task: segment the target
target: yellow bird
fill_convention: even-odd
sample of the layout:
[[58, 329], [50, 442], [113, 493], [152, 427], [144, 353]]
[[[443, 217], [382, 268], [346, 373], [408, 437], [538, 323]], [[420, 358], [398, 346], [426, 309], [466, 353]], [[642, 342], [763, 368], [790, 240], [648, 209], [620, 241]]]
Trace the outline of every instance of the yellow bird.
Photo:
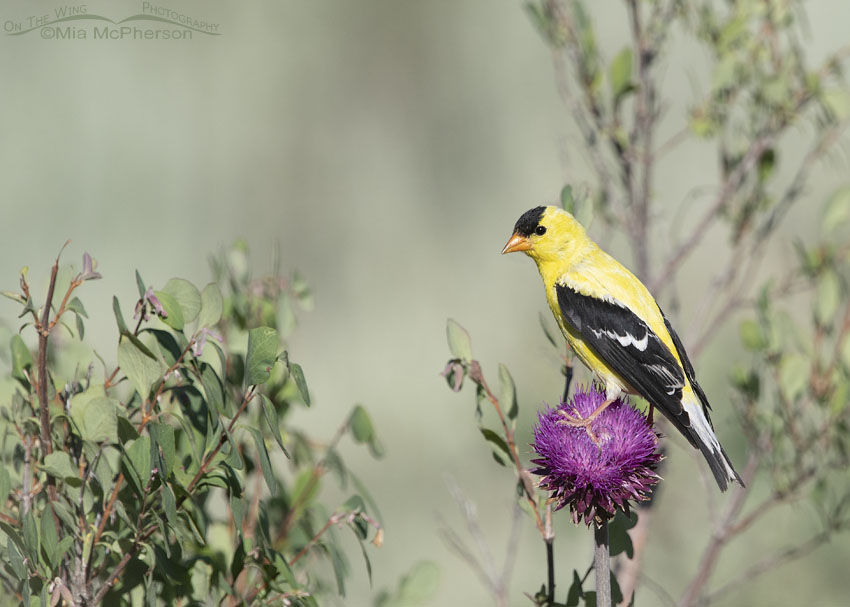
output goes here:
[[709, 416], [709, 405], [706, 395], [696, 380], [694, 370], [680, 340], [654, 298], [638, 278], [595, 244], [571, 214], [555, 206], [539, 206], [524, 213], [515, 224], [514, 232], [501, 253], [523, 251], [535, 261], [544, 282], [548, 304], [564, 335], [575, 353], [605, 387], [606, 401], [593, 413], [585, 419], [565, 415], [564, 423], [585, 428], [595, 441], [589, 425], [600, 412], [623, 393], [639, 394], [650, 403], [650, 421], [653, 406], [658, 407], [694, 447], [701, 450], [721, 490], [725, 491], [729, 482], [743, 483], [716, 437]]

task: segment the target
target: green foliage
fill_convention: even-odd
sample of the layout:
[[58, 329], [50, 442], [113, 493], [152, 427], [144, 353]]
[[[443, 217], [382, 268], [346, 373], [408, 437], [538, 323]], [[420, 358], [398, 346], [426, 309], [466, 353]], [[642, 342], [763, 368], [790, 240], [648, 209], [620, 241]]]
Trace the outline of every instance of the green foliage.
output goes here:
[[[238, 245], [214, 260], [215, 281], [200, 290], [187, 280], [172, 278], [159, 289], [149, 287], [136, 271], [139, 298], [129, 326], [117, 298], [113, 298], [118, 366], [97, 374], [85, 348], [52, 346], [48, 365], [42, 370], [20, 334], [8, 344], [16, 390], [8, 402], [0, 403], [3, 466], [0, 470], [0, 580], [5, 592], [0, 604], [162, 604], [317, 605], [324, 594], [344, 591], [350, 568], [337, 528], [349, 528], [360, 546], [371, 579], [368, 541], [380, 546], [383, 534], [375, 505], [363, 484], [356, 480], [357, 493], [341, 504], [327, 503], [321, 482], [330, 470], [343, 490], [354, 476], [339, 453], [340, 440], [349, 435], [377, 456], [382, 452], [375, 428], [364, 406], [356, 405], [337, 430], [315, 441], [291, 424], [291, 412], [311, 403], [303, 367], [291, 361], [278, 327], [284, 321], [288, 335], [294, 326], [294, 303], [308, 309], [313, 300], [302, 278], [251, 277], [245, 245]], [[76, 339], [83, 341], [82, 319], [89, 319], [81, 299], [71, 295], [86, 281], [100, 277], [86, 254], [84, 271], [69, 279], [66, 292], [56, 292], [52, 316], [45, 325], [30, 295], [27, 274], [21, 276], [22, 293], [3, 293], [18, 304], [37, 332], [49, 333], [71, 312], [77, 319]], [[415, 571], [394, 596], [414, 600], [428, 574]], [[47, 395], [48, 416], [42, 416], [38, 395], [43, 386]], [[72, 275], [63, 268], [53, 275]], [[61, 370], [77, 368], [70, 377]]]
[[[798, 242], [798, 265], [788, 270], [781, 282], [771, 281], [763, 287], [753, 318], [745, 319], [741, 326], [741, 339], [753, 356], [746, 366], [736, 369], [732, 376], [744, 424], [749, 439], [762, 445], [771, 467], [771, 480], [778, 494], [797, 495], [805, 486], [832, 487], [831, 491], [813, 491], [807, 495], [821, 515], [825, 529], [850, 527], [843, 505], [850, 497], [846, 483], [831, 483], [832, 478], [846, 468], [850, 451], [850, 355], [850, 311], [847, 282], [850, 277], [850, 252], [848, 248], [837, 205], [843, 205], [843, 194], [840, 190], [824, 204], [822, 240], [809, 248]], [[798, 302], [786, 303], [788, 293], [807, 294], [808, 312]]]

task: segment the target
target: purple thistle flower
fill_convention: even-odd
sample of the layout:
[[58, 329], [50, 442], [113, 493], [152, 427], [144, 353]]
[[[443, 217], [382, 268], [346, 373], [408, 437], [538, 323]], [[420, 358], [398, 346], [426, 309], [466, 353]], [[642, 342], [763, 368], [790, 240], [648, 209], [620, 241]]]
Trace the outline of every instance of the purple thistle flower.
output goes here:
[[583, 418], [589, 416], [605, 399], [605, 393], [595, 385], [586, 390], [579, 389], [567, 403], [563, 403], [556, 409], [549, 408], [539, 413], [538, 423], [534, 430], [533, 448], [541, 457], [531, 461], [539, 467], [530, 471], [543, 477], [539, 484], [542, 489], [550, 491], [557, 510], [569, 505], [573, 522], [577, 524], [584, 518], [586, 524], [610, 520], [618, 508], [629, 515], [629, 500], [642, 501], [648, 500], [650, 490], [661, 478], [653, 471], [663, 456], [656, 451], [658, 437], [643, 415], [622, 398], [605, 408], [592, 423], [591, 428], [600, 444], [595, 444], [584, 428], [566, 425], [564, 417], [559, 411]]

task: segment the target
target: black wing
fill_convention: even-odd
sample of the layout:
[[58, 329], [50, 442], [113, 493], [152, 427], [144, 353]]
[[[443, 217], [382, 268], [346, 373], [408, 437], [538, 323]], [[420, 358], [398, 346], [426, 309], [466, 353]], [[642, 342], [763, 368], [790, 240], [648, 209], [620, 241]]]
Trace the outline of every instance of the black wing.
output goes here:
[[690, 429], [690, 420], [681, 403], [682, 389], [685, 384], [685, 376], [675, 357], [648, 325], [630, 310], [616, 303], [584, 295], [565, 285], [558, 284], [555, 288], [560, 308], [566, 321], [611, 369], [617, 373], [634, 390], [661, 410], [693, 445], [697, 445]]
[[671, 337], [685, 371], [686, 376], [702, 405], [705, 416], [710, 425], [714, 428], [709, 415], [710, 406], [707, 397], [695, 377], [695, 371], [692, 364], [689, 359], [682, 343], [679, 337], [671, 325], [659, 305], [659, 312], [661, 312], [666, 327]]

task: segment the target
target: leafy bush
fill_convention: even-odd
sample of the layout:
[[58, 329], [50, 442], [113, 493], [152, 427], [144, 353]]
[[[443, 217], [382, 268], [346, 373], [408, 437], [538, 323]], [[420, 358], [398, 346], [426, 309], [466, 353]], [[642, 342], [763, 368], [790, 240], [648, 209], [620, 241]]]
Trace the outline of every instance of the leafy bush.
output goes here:
[[[376, 505], [338, 451], [342, 440], [349, 437], [379, 457], [382, 450], [366, 409], [356, 404], [333, 433], [314, 439], [290, 424], [291, 412], [312, 402], [304, 372], [284, 347], [300, 310], [311, 306], [311, 292], [300, 276], [251, 278], [246, 247], [239, 244], [212, 261], [216, 280], [200, 289], [179, 277], [154, 290], [136, 273], [139, 294], [130, 325], [117, 298], [112, 299], [118, 337], [115, 369], [93, 352], [77, 346], [90, 320], [79, 294], [87, 281], [102, 278], [87, 253], [79, 273], [54, 263], [44, 303], [35, 303], [26, 269], [20, 274], [20, 291], [3, 293], [19, 304], [25, 323], [9, 344], [14, 393], [2, 405], [0, 482], [3, 604], [57, 605], [252, 604], [317, 605], [317, 597], [335, 591], [344, 595], [349, 566], [337, 528], [349, 527], [360, 545], [369, 571], [368, 540], [380, 547], [383, 534]], [[340, 504], [323, 501], [320, 489], [329, 471], [350, 498]], [[34, 332], [38, 341], [32, 353], [23, 338]]]

